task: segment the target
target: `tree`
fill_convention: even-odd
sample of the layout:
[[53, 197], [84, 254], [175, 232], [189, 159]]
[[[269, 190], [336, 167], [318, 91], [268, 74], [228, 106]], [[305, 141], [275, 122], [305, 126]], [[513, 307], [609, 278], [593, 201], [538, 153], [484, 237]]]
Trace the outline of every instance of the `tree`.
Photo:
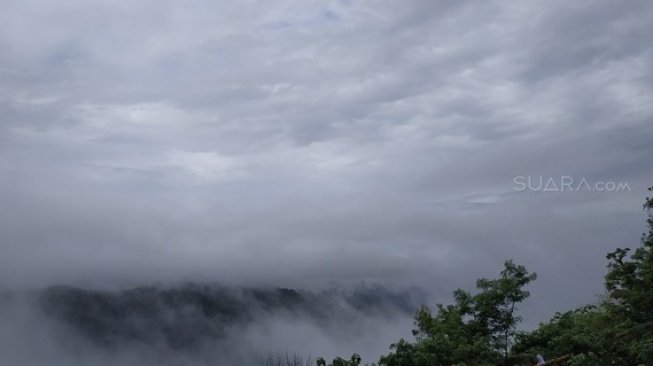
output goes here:
[[[349, 360], [346, 360], [340, 357], [336, 357], [333, 361], [329, 366], [359, 366], [359, 365], [361, 361], [361, 356], [356, 353], [354, 353], [350, 358]], [[317, 359], [317, 366], [327, 366], [326, 362], [324, 358], [321, 357]]]
[[647, 197], [643, 206], [647, 214], [648, 232], [643, 235], [641, 244], [631, 256], [629, 248], [619, 248], [608, 254], [608, 272], [605, 277], [606, 299], [595, 306], [587, 306], [557, 315], [534, 331], [517, 333], [516, 328], [521, 319], [517, 314], [517, 305], [531, 295], [524, 288], [537, 277], [522, 266], [506, 261], [498, 279], [479, 279], [476, 284], [477, 291], [475, 295], [460, 289], [453, 292], [454, 303], [450, 305], [437, 304], [435, 315], [428, 307], [422, 307], [415, 315], [414, 343], [402, 339], [390, 347], [391, 352], [380, 359], [379, 366], [489, 366], [532, 363], [535, 354], [545, 354], [555, 365], [561, 362], [569, 366], [591, 366], [598, 365], [631, 366], [653, 365], [653, 198]]
[[524, 266], [516, 265], [511, 261], [506, 261], [503, 269], [499, 278], [494, 280], [478, 279], [476, 286], [482, 291], [471, 300], [473, 316], [480, 332], [486, 332], [491, 338], [493, 347], [503, 353], [505, 363], [507, 364], [512, 340], [515, 334], [516, 325], [523, 319], [516, 314], [516, 305], [530, 296], [529, 292], [523, 288], [538, 277], [535, 273], [529, 274]]
[[[630, 248], [620, 248], [607, 255], [609, 270], [605, 278], [605, 285], [607, 290], [608, 300], [606, 306], [613, 316], [621, 320], [620, 327], [625, 328], [619, 335], [629, 338], [633, 347], [633, 352], [637, 354], [640, 361], [649, 364], [653, 363], [653, 197], [646, 197], [643, 207], [647, 214], [648, 232], [642, 236], [641, 244], [632, 255], [628, 256]], [[653, 191], [653, 187], [649, 187], [649, 192]]]
[[615, 327], [614, 319], [606, 311], [603, 306], [586, 306], [575, 310], [556, 314], [552, 320], [540, 325], [538, 329], [531, 332], [522, 332], [516, 336], [517, 341], [512, 350], [514, 358], [523, 362], [530, 361], [535, 354], [543, 354], [548, 359], [565, 355], [570, 355], [569, 365], [578, 366], [610, 365], [619, 366], [633, 365], [628, 360], [627, 342], [617, 336], [619, 332]]
[[412, 332], [416, 338], [415, 344], [402, 340], [390, 346], [393, 352], [381, 358], [379, 364], [387, 366], [496, 365], [502, 358], [504, 363], [508, 362], [509, 349], [516, 325], [521, 319], [516, 313], [517, 309], [516, 305], [528, 297], [530, 293], [523, 288], [537, 278], [535, 274], [529, 274], [525, 267], [506, 261], [498, 279], [489, 280], [484, 278], [477, 281], [476, 286], [479, 291], [475, 296], [459, 288], [454, 293], [455, 304], [446, 306], [438, 304], [435, 316], [427, 307], [422, 307], [414, 317], [417, 328]]
[[[641, 244], [631, 256], [629, 248], [619, 248], [607, 255], [608, 263], [608, 271], [605, 277], [606, 297], [598, 306], [590, 306], [557, 315], [550, 322], [543, 324], [533, 332], [520, 334], [517, 338], [517, 343], [513, 349], [517, 354], [523, 357], [537, 353], [553, 355], [570, 354], [569, 366], [611, 365], [620, 366], [645, 365], [653, 365], [653, 198], [646, 197], [644, 209], [647, 213], [648, 232], [643, 235]], [[653, 186], [648, 190], [653, 191]]]

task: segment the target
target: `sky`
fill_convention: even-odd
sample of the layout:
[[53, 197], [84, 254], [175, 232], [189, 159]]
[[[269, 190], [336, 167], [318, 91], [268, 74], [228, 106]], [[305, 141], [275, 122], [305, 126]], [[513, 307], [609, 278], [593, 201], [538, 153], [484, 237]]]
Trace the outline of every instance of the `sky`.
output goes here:
[[[653, 180], [653, 4], [649, 1], [435, 1], [431, 0], [247, 1], [1, 1], [0, 26], [0, 287], [68, 285], [119, 286], [192, 280], [306, 287], [337, 283], [368, 282], [426, 288], [444, 301], [456, 287], [472, 288], [476, 278], [497, 276], [504, 260], [511, 258], [539, 275], [526, 308], [531, 324], [570, 307], [593, 302], [601, 295], [606, 253], [617, 247], [636, 246], [646, 226], [642, 203]], [[553, 180], [555, 187], [538, 187], [539, 180]], [[598, 191], [607, 182], [626, 186]]]

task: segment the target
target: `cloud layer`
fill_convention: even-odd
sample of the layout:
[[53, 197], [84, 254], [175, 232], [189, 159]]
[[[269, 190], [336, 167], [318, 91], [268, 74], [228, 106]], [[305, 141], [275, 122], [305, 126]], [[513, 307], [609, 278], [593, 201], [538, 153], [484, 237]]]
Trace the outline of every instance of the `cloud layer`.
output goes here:
[[[2, 286], [42, 286], [54, 283], [115, 284], [193, 280], [301, 286], [366, 280], [391, 284], [424, 286], [438, 293], [473, 284], [474, 278], [496, 274], [505, 258], [512, 258], [540, 274], [529, 309], [538, 321], [556, 310], [591, 301], [600, 293], [605, 253], [616, 246], [635, 245], [644, 226], [640, 203], [653, 178], [649, 169], [653, 150], [653, 49], [650, 40], [653, 6], [649, 1], [508, 2], [494, 1], [341, 1], [219, 2], [144, 1], [121, 4], [105, 1], [73, 1], [62, 3], [5, 0], [0, 17], [0, 274]], [[549, 177], [628, 182], [629, 192], [568, 192], [514, 191], [516, 176]]]

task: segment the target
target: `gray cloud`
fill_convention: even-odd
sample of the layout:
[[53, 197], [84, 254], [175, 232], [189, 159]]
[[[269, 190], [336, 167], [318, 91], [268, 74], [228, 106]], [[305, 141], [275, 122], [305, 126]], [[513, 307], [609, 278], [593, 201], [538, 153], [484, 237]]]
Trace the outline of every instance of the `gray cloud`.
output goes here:
[[[118, 5], [97, 0], [53, 5], [37, 1], [6, 1], [0, 19], [0, 277], [4, 286], [40, 286], [55, 283], [134, 283], [193, 279], [305, 286], [333, 281], [352, 282], [367, 280], [400, 285], [416, 284], [443, 294], [458, 286], [470, 287], [476, 277], [495, 275], [504, 259], [513, 257], [541, 275], [527, 309], [532, 323], [569, 306], [590, 302], [600, 293], [605, 253], [616, 246], [636, 245], [644, 220], [639, 205], [651, 180], [653, 96], [652, 92], [651, 3], [610, 1], [526, 3], [438, 1], [227, 2], [213, 4], [149, 1]], [[628, 181], [631, 192], [514, 192], [513, 177], [529, 175]]]

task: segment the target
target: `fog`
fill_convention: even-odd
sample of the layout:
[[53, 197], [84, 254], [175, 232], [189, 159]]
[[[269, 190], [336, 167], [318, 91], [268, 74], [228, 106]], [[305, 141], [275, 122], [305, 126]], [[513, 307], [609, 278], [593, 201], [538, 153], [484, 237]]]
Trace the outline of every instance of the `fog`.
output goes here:
[[[176, 288], [188, 283], [244, 288], [290, 288], [315, 294], [330, 288], [348, 292], [363, 283], [377, 284], [393, 292], [419, 288], [429, 305], [448, 302], [454, 288], [473, 289], [476, 278], [497, 276], [505, 259], [513, 259], [539, 275], [530, 288], [532, 296], [519, 307], [527, 330], [559, 311], [594, 302], [602, 295], [606, 253], [617, 247], [637, 246], [645, 221], [640, 205], [652, 181], [653, 133], [653, 3], [649, 1], [524, 1], [374, 0], [312, 0], [188, 2], [173, 0], [143, 0], [120, 3], [102, 0], [80, 1], [3, 0], [0, 15], [0, 292], [22, 294], [2, 306], [1, 364], [157, 364], [162, 357], [172, 364], [205, 364], [229, 353], [233, 363], [271, 351], [317, 357], [360, 352], [366, 362], [376, 361], [390, 343], [411, 334], [410, 310], [384, 317], [355, 311], [343, 324], [335, 313], [332, 325], [318, 327], [305, 317], [273, 312], [229, 331], [227, 338], [192, 355], [130, 344], [109, 352], [42, 311], [38, 295], [57, 285], [117, 293], [139, 287]], [[570, 189], [518, 186], [525, 178], [576, 182]], [[606, 181], [624, 189], [594, 189]]]
[[104, 365], [129, 364], [152, 365], [263, 365], [266, 360], [289, 357], [301, 359], [312, 364], [316, 357], [333, 357], [358, 353], [369, 361], [375, 362], [399, 336], [409, 337], [412, 324], [412, 310], [425, 299], [419, 291], [393, 293], [378, 286], [365, 286], [349, 291], [330, 289], [318, 294], [281, 289], [246, 289], [187, 284], [176, 288], [142, 288], [119, 291], [101, 291], [67, 287], [54, 287], [41, 291], [3, 293], [0, 309], [0, 352], [3, 356], [3, 363], [14, 365]]

